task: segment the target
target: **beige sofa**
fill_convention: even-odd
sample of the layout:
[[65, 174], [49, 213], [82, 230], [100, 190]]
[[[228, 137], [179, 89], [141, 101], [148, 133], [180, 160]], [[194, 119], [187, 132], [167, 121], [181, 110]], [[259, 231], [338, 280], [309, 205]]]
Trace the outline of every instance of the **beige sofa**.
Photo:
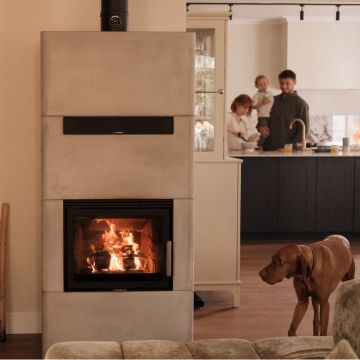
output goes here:
[[[289, 359], [298, 358], [356, 358], [356, 353], [360, 355], [360, 280], [353, 280], [342, 284], [338, 290], [335, 309], [333, 336], [319, 337], [308, 336], [290, 337], [278, 337], [263, 339], [252, 342], [242, 339], [214, 339], [193, 341], [186, 343], [174, 341], [156, 340], [128, 341], [118, 342], [82, 341], [58, 343], [51, 346], [45, 355], [45, 359], [89, 359], [182, 359], [265, 359], [284, 358]], [[339, 345], [329, 356], [329, 354], [334, 347], [341, 339], [347, 339], [351, 345], [346, 353]], [[346, 342], [340, 344], [347, 346]]]

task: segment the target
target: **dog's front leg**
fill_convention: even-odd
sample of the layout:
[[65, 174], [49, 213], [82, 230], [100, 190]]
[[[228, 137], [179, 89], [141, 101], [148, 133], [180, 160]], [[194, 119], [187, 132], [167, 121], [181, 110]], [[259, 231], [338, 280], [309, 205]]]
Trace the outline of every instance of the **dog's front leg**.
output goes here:
[[312, 297], [312, 305], [314, 310], [313, 329], [313, 335], [315, 336], [319, 336], [320, 329], [320, 325], [319, 302], [315, 297]]
[[296, 331], [306, 312], [309, 302], [309, 296], [308, 294], [306, 285], [299, 279], [298, 278], [294, 278], [294, 282], [293, 283], [298, 300], [298, 301], [295, 308], [293, 318], [288, 332], [288, 336], [296, 336]]
[[299, 299], [294, 311], [294, 315], [288, 332], [288, 336], [296, 336], [296, 331], [306, 312], [309, 303], [309, 299], [307, 298], [303, 298], [305, 299]]
[[327, 298], [325, 301], [320, 301], [320, 321], [321, 329], [320, 334], [321, 336], [325, 336], [327, 335], [327, 331], [329, 318], [329, 303]]

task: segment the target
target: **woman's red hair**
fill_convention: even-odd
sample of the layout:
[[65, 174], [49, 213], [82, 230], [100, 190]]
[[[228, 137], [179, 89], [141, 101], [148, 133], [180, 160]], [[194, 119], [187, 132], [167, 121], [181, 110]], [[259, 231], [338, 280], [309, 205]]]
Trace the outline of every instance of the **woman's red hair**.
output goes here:
[[241, 94], [234, 99], [231, 105], [231, 110], [234, 114], [235, 113], [238, 106], [249, 107], [249, 110], [248, 115], [251, 115], [252, 110], [253, 106], [253, 102], [251, 98], [247, 95], [245, 94]]

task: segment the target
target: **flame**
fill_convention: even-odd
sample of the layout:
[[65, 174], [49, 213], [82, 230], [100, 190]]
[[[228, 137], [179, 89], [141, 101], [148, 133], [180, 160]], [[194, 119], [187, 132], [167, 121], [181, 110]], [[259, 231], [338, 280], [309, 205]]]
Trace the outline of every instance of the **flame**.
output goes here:
[[[125, 231], [121, 232], [122, 237], [126, 243], [127, 245], [132, 246], [132, 248], [135, 256], [139, 254], [139, 245], [134, 241], [134, 237], [132, 233], [130, 232]], [[134, 257], [135, 270], [139, 270], [141, 267], [141, 262], [139, 257]]]
[[[144, 267], [140, 258], [140, 246], [135, 241], [133, 233], [129, 230], [123, 230], [119, 231], [115, 223], [108, 219], [96, 219], [97, 223], [104, 221], [109, 226], [109, 230], [105, 230], [101, 236], [103, 243], [103, 251], [110, 255], [110, 261], [108, 269], [100, 269], [107, 271], [119, 271], [138, 270], [142, 270]], [[93, 255], [87, 258], [87, 266], [91, 271], [93, 273], [97, 271], [95, 258], [96, 256], [96, 248], [92, 243], [91, 248]]]
[[88, 267], [91, 271], [92, 273], [96, 272], [95, 261], [94, 259], [91, 260], [88, 256], [87, 261]]
[[116, 245], [119, 239], [115, 231], [115, 225], [116, 224], [112, 223], [110, 225], [110, 230], [108, 233], [105, 229], [105, 233], [101, 235], [104, 242], [104, 245], [105, 249], [109, 249], [113, 248], [114, 245]]
[[109, 268], [110, 271], [124, 271], [126, 270], [123, 264], [122, 260], [123, 259], [116, 254], [114, 253], [110, 253], [111, 257]]

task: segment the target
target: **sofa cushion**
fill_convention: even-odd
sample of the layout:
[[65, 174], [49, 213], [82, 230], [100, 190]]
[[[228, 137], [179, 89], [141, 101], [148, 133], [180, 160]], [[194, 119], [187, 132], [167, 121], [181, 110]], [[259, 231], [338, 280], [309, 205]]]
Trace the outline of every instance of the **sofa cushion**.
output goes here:
[[335, 346], [327, 356], [326, 359], [358, 359], [357, 355], [353, 349], [348, 341], [344, 339], [341, 339]]
[[122, 349], [120, 343], [116, 342], [98, 341], [70, 341], [68, 342], [61, 342], [54, 344], [50, 346], [45, 355], [45, 359], [123, 359]]
[[192, 356], [186, 344], [182, 342], [165, 340], [142, 340], [140, 341], [125, 341], [122, 343], [122, 347], [124, 358], [129, 359], [192, 359]]
[[259, 359], [259, 357], [254, 349], [252, 343], [246, 340], [240, 339], [230, 339], [217, 339], [199, 340], [187, 343], [188, 348], [192, 354], [193, 358], [198, 359]]
[[334, 344], [332, 336], [299, 336], [297, 337], [275, 337], [258, 340], [254, 342], [254, 346], [260, 357], [265, 359], [284, 358], [291, 359], [296, 358], [304, 359], [325, 358], [334, 346]]
[[337, 293], [335, 306], [333, 327], [334, 341], [336, 343], [342, 339], [348, 340], [356, 353], [360, 357], [360, 335], [359, 337], [360, 329], [360, 282], [359, 278], [354, 280], [346, 281], [340, 286]]

